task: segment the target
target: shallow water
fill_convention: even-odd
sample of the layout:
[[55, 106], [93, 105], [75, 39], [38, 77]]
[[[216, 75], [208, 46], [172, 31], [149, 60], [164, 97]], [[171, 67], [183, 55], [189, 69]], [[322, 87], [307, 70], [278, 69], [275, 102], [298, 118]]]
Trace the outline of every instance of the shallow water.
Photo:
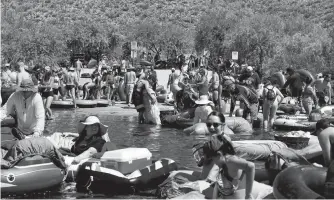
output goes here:
[[[192, 145], [197, 141], [202, 141], [207, 138], [204, 136], [187, 136], [179, 129], [160, 127], [162, 126], [146, 125], [138, 124], [136, 116], [116, 116], [109, 112], [99, 112], [98, 116], [103, 124], [108, 125], [109, 127], [108, 133], [111, 140], [116, 144], [118, 148], [136, 147], [143, 148], [147, 148], [154, 154], [152, 159], [169, 158], [175, 160], [178, 165], [187, 167], [192, 170], [199, 170], [192, 156]], [[72, 110], [54, 110], [54, 120], [46, 122], [46, 128], [45, 135], [55, 132], [76, 132], [78, 121], [91, 113], [86, 113], [88, 112], [81, 109], [76, 111]], [[71, 198], [110, 198], [112, 197], [97, 194], [92, 195], [88, 194], [77, 193], [75, 189], [75, 183], [64, 183], [61, 188], [54, 191], [35, 194], [29, 194], [23, 198], [56, 198], [66, 199]], [[232, 136], [232, 140], [249, 139], [271, 139], [273, 134], [263, 133], [260, 131], [256, 131], [256, 133], [252, 135], [238, 135]], [[113, 198], [137, 199], [140, 198], [154, 198], [156, 197], [146, 195], [142, 196], [136, 195], [129, 195], [125, 196], [114, 196]], [[22, 197], [15, 196], [17, 197], [8, 197], [11, 198], [22, 198]]]

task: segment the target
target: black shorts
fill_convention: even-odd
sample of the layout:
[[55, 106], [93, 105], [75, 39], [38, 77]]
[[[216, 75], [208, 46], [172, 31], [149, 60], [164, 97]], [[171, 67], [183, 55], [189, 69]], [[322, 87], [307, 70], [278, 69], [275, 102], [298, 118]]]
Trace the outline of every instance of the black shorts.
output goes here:
[[302, 93], [302, 88], [290, 88], [292, 98], [293, 97], [300, 97]]
[[65, 86], [66, 90], [70, 90], [76, 87], [74, 86], [76, 85], [67, 85]]
[[59, 91], [59, 89], [58, 88], [54, 88], [53, 90], [53, 94], [56, 95], [58, 95]]
[[53, 91], [48, 91], [46, 92], [42, 92], [42, 96], [43, 98], [47, 98], [51, 96], [52, 98], [53, 96]]

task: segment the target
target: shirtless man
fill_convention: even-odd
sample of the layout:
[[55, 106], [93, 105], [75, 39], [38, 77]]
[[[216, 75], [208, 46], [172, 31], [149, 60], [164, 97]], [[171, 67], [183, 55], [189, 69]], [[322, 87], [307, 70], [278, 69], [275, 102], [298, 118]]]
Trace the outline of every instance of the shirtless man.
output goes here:
[[328, 167], [330, 164], [334, 159], [334, 127], [331, 127], [330, 124], [331, 121], [328, 119], [320, 119], [316, 124], [316, 129], [315, 134], [317, 135], [319, 142], [320, 145], [322, 149], [322, 153], [324, 158], [325, 166], [323, 167]]
[[[317, 79], [314, 83], [314, 85], [317, 97], [319, 98], [319, 104], [321, 107], [327, 105], [325, 104], [331, 105], [331, 99], [332, 93], [331, 95], [332, 90], [331, 81], [331, 76], [330, 74], [326, 74], [323, 79]], [[325, 98], [327, 97], [328, 99]]]
[[182, 89], [178, 86], [180, 75], [179, 73], [175, 72], [175, 68], [173, 68], [171, 69], [172, 73], [169, 75], [169, 79], [167, 85], [167, 89], [168, 89], [170, 85], [170, 90], [173, 94], [173, 96], [174, 102], [176, 100], [176, 96], [177, 92], [181, 90]]
[[31, 75], [25, 70], [29, 67], [27, 66], [21, 61], [18, 62], [19, 68], [19, 73], [17, 75], [17, 86], [20, 87], [22, 80], [31, 79]]
[[81, 74], [81, 70], [83, 67], [83, 65], [79, 58], [78, 58], [75, 64], [75, 69], [77, 74], [78, 80], [80, 78]]

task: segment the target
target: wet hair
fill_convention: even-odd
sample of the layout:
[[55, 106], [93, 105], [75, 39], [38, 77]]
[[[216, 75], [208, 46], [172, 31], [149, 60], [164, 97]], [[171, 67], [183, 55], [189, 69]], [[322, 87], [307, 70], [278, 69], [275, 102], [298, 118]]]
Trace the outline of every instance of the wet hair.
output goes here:
[[207, 158], [211, 158], [215, 156], [217, 156], [219, 151], [224, 155], [234, 155], [236, 154], [233, 146], [232, 143], [227, 140], [223, 135], [219, 134], [220, 135], [216, 135], [212, 136], [210, 140], [203, 145], [203, 153]]
[[48, 82], [49, 81], [51, 77], [53, 72], [51, 71], [45, 71], [43, 79], [43, 81]]
[[323, 119], [319, 120], [316, 124], [316, 130], [322, 129], [326, 129], [326, 128], [330, 127], [330, 120], [328, 119]]
[[208, 116], [207, 118], [208, 120], [210, 116], [215, 116], [219, 117], [220, 121], [222, 122], [220, 123], [225, 123], [225, 118], [224, 114], [216, 111], [212, 111]]

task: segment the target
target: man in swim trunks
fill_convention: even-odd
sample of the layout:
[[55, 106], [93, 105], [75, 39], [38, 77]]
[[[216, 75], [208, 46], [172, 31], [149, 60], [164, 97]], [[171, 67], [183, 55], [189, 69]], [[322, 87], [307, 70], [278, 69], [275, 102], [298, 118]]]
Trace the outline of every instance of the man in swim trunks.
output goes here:
[[129, 68], [124, 77], [124, 82], [126, 89], [126, 103], [127, 103], [129, 107], [131, 102], [132, 104], [132, 95], [134, 90], [134, 86], [136, 82], [136, 72], [135, 74], [134, 69], [131, 69]]
[[316, 94], [319, 99], [319, 104], [321, 107], [327, 105], [325, 104], [331, 105], [332, 90], [331, 81], [331, 76], [330, 74], [326, 74], [323, 79], [317, 79], [314, 84], [315, 90], [316, 90]]
[[329, 124], [332, 122], [328, 119], [320, 119], [316, 124], [316, 131], [313, 133], [318, 136], [319, 143], [322, 149], [322, 153], [324, 158], [325, 166], [323, 167], [328, 167], [330, 164], [334, 159], [334, 127], [333, 127]]
[[289, 85], [291, 92], [291, 96], [293, 97], [297, 97], [299, 102], [300, 102], [300, 98], [303, 90], [303, 83], [301, 78], [299, 74], [295, 72], [295, 70], [291, 68], [287, 68], [287, 70], [286, 70], [289, 75], [286, 82], [283, 86], [282, 88], [287, 88]]
[[253, 121], [257, 120], [259, 102], [257, 94], [255, 90], [251, 88], [242, 85], [236, 84], [231, 80], [227, 80], [223, 83], [231, 95], [235, 100], [239, 100], [245, 104], [245, 108], [243, 112], [243, 119], [247, 119], [249, 113], [250, 115], [250, 122], [252, 125]]

